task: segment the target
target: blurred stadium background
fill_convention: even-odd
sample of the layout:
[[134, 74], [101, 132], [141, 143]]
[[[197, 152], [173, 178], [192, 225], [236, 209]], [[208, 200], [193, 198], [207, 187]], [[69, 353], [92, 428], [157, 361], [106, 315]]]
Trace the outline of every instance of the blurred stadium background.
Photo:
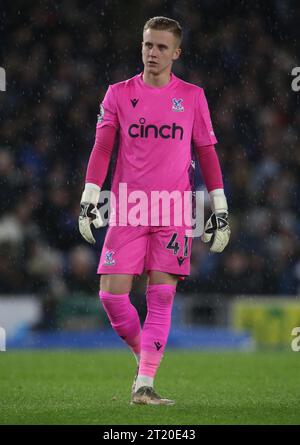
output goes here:
[[[205, 88], [218, 141], [217, 147], [223, 169], [226, 193], [229, 202], [232, 237], [230, 244], [222, 255], [212, 255], [199, 240], [194, 240], [191, 277], [180, 285], [175, 305], [170, 347], [199, 348], [290, 348], [292, 327], [300, 326], [300, 209], [300, 119], [299, 106], [300, 94], [291, 90], [292, 68], [300, 65], [300, 3], [296, 0], [253, 2], [202, 0], [179, 1], [159, 0], [123, 1], [5, 1], [1, 2], [0, 66], [5, 67], [7, 79], [6, 92], [0, 92], [0, 324], [7, 332], [7, 348], [92, 347], [121, 347], [119, 339], [111, 330], [97, 297], [98, 277], [95, 272], [106, 230], [97, 231], [97, 246], [91, 247], [81, 239], [77, 226], [80, 199], [88, 157], [93, 144], [98, 107], [108, 85], [132, 76], [141, 71], [140, 43], [143, 24], [150, 16], [165, 15], [179, 20], [184, 28], [183, 55], [173, 69], [178, 76]], [[132, 298], [143, 318], [145, 314], [144, 295], [145, 281], [141, 279], [135, 285]], [[197, 189], [203, 189], [203, 182], [198, 172]]]

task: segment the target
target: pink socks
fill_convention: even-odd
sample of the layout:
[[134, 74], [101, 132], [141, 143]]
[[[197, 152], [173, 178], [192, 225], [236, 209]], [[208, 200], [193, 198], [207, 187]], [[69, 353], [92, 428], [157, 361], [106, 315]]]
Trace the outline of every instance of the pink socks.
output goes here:
[[120, 337], [126, 342], [135, 355], [140, 355], [140, 346], [141, 328], [139, 316], [135, 308], [131, 303], [128, 294], [112, 294], [108, 292], [100, 291], [99, 294], [100, 299], [107, 314], [113, 328]]
[[176, 290], [176, 287], [168, 284], [157, 284], [153, 285], [148, 285], [146, 297], [147, 297], [147, 306], [148, 310], [146, 319], [143, 327], [141, 343], [141, 357], [139, 371], [139, 375], [154, 377], [158, 368], [164, 352], [170, 330], [172, 306]]
[[135, 308], [131, 303], [128, 294], [123, 294], [119, 295], [101, 291], [99, 293], [100, 298], [113, 328], [116, 332], [128, 345], [136, 356], [140, 358], [139, 373], [137, 381], [138, 387], [141, 386], [143, 381], [147, 381], [147, 386], [152, 386], [154, 378], [163, 356], [169, 333], [171, 324], [171, 315], [173, 302], [176, 290], [176, 286], [165, 284], [155, 284], [147, 286], [147, 315], [142, 332], [138, 314]]

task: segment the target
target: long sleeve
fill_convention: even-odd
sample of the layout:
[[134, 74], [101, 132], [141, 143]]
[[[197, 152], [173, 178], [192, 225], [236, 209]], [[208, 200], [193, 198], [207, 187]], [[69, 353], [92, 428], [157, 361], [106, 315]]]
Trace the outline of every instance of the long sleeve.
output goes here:
[[114, 144], [115, 136], [117, 131], [115, 127], [107, 125], [103, 127], [97, 126], [94, 146], [91, 153], [89, 160], [87, 169], [85, 183], [92, 183], [102, 187], [104, 181], [106, 177], [111, 156]]
[[217, 189], [224, 189], [221, 169], [217, 153], [216, 153], [214, 145], [209, 145], [207, 146], [195, 146], [195, 149], [204, 181], [208, 192]]

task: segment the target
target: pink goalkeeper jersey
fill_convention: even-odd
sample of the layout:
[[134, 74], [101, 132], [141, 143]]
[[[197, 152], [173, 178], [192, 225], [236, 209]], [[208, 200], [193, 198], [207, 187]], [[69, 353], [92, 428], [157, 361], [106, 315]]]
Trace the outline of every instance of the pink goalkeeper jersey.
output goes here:
[[[212, 145], [217, 142], [212, 126], [209, 110], [203, 89], [178, 78], [172, 73], [168, 84], [162, 87], [154, 87], [144, 83], [142, 73], [125, 81], [110, 85], [100, 108], [100, 113], [97, 127], [112, 126], [119, 130], [119, 143], [117, 161], [112, 184], [112, 190], [118, 200], [120, 183], [126, 184], [128, 194], [135, 191], [141, 191], [146, 193], [151, 204], [150, 194], [154, 191], [181, 192], [192, 190], [191, 178], [192, 160], [192, 142], [198, 147]], [[162, 222], [160, 214], [158, 224], [151, 224], [150, 218], [151, 211], [155, 213], [155, 209], [149, 209], [149, 225], [158, 225]], [[118, 202], [115, 211], [120, 213]], [[123, 220], [123, 215], [118, 217]]]

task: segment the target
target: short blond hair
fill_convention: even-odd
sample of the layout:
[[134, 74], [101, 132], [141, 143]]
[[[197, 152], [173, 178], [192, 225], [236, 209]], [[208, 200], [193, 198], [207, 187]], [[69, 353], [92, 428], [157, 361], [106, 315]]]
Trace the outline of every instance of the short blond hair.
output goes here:
[[148, 30], [146, 29], [163, 30], [168, 31], [172, 33], [177, 39], [180, 46], [182, 39], [182, 28], [178, 21], [165, 17], [161, 16], [157, 16], [157, 17], [150, 18], [145, 24], [143, 30], [144, 31]]

